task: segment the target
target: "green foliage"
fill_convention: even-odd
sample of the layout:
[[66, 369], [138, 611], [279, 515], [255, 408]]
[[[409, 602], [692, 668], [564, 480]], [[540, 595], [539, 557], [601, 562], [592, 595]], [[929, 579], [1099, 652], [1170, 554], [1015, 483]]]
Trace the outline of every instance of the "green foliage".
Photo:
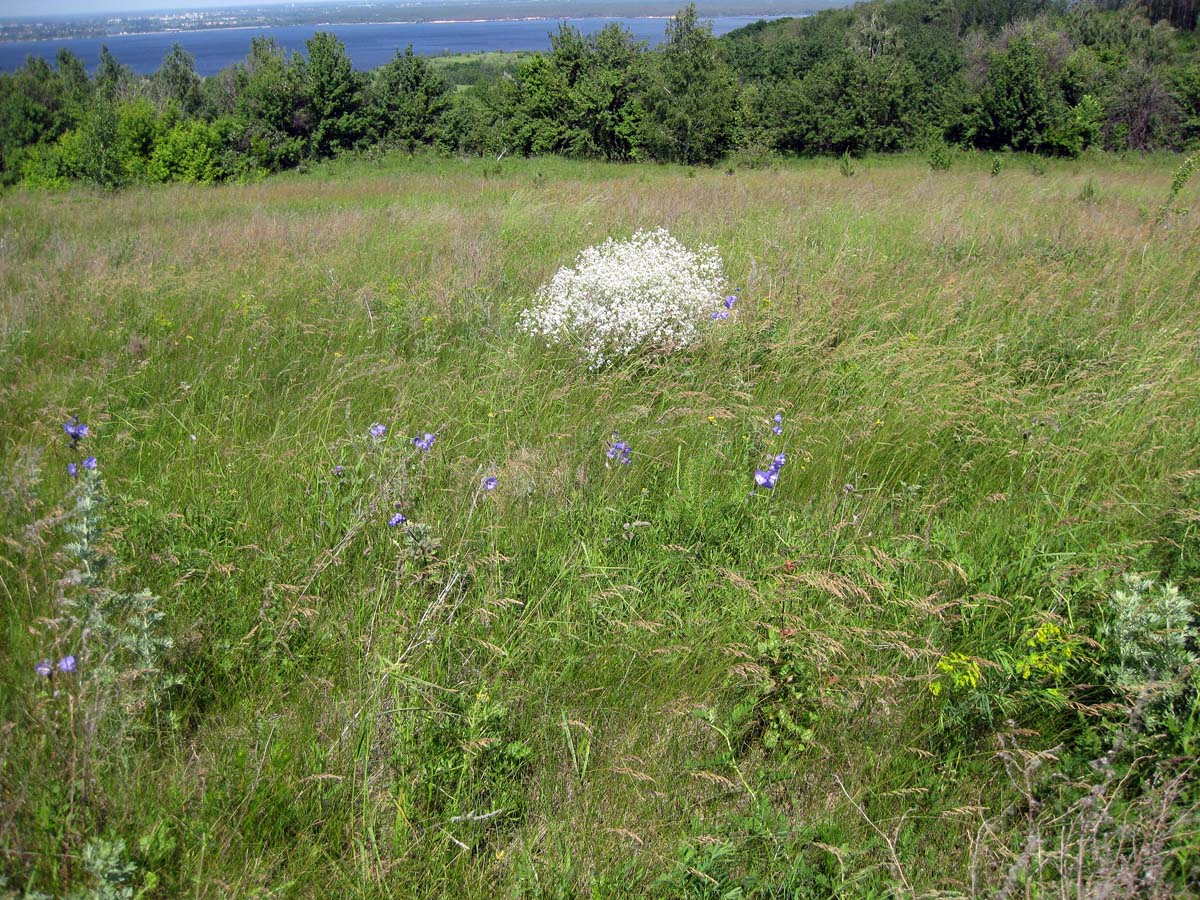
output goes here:
[[1191, 602], [1175, 586], [1134, 575], [1126, 575], [1123, 586], [1110, 594], [1097, 633], [1103, 651], [1098, 671], [1106, 684], [1133, 701], [1139, 717], [1151, 731], [1174, 719], [1179, 701], [1195, 697], [1200, 684], [1200, 661], [1195, 651], [1200, 634]]
[[935, 666], [936, 677], [928, 685], [929, 692], [936, 697], [940, 696], [944, 690], [960, 693], [971, 691], [979, 687], [981, 679], [981, 668], [976, 660], [961, 653], [951, 653], [940, 658]]
[[121, 117], [117, 108], [106, 102], [96, 102], [90, 109], [78, 129], [64, 133], [59, 142], [61, 166], [68, 176], [103, 187], [118, 187], [127, 183], [129, 176], [121, 142]]
[[943, 143], [933, 145], [929, 152], [928, 161], [930, 169], [934, 171], [947, 171], [951, 167], [953, 160], [953, 155], [951, 149]]
[[849, 178], [854, 176], [856, 169], [854, 162], [849, 150], [844, 150], [839, 159], [839, 173], [845, 178]]
[[316, 158], [325, 158], [355, 147], [367, 132], [370, 123], [363, 108], [361, 78], [354, 71], [343, 44], [330, 32], [317, 32], [314, 37], [306, 41], [307, 57], [295, 64], [296, 82], [305, 113], [304, 129], [308, 132], [308, 154]]
[[411, 43], [402, 54], [398, 51], [394, 59], [373, 72], [366, 94], [366, 101], [371, 133], [376, 140], [413, 149], [416, 145], [433, 143], [439, 122], [448, 105], [448, 86], [426, 58], [413, 55]]
[[134, 900], [135, 894], [132, 882], [137, 872], [137, 866], [129, 859], [125, 841], [119, 838], [113, 840], [97, 839], [89, 840], [83, 850], [82, 861], [91, 881], [90, 885], [69, 895], [68, 900]]
[[1074, 158], [1097, 141], [1101, 133], [1103, 121], [1103, 110], [1097, 100], [1089, 95], [1084, 95], [1075, 106], [1067, 110], [1047, 131], [1044, 144], [1045, 151], [1058, 155]]
[[1185, 159], [1173, 176], [1171, 185], [1166, 199], [1157, 213], [1154, 224], [1158, 225], [1162, 223], [1172, 211], [1172, 205], [1181, 193], [1196, 169], [1200, 164], [1200, 154], [1195, 154]]
[[980, 96], [979, 103], [969, 126], [970, 133], [981, 146], [989, 148], [1010, 148], [1016, 150], [1036, 150], [1042, 145], [1051, 122], [1051, 104], [1045, 81], [1046, 58], [1029, 37], [1024, 36], [1012, 42], [1006, 50], [993, 56], [989, 64], [988, 80]]
[[775, 629], [770, 629], [765, 639], [759, 641], [755, 649], [753, 672], [755, 676], [748, 693], [736, 703], [730, 713], [729, 720], [735, 739], [734, 744], [744, 750], [758, 744], [765, 752], [788, 755], [805, 751], [812, 740], [818, 717], [816, 680], [817, 672], [799, 642]]
[[174, 105], [186, 116], [195, 116], [200, 112], [203, 99], [201, 78], [196, 74], [194, 58], [182, 48], [181, 44], [175, 43], [164, 58], [161, 66], [150, 78], [150, 88], [160, 107]]
[[199, 120], [187, 120], [176, 123], [163, 131], [156, 142], [146, 168], [146, 176], [149, 180], [161, 182], [175, 181], [206, 184], [218, 180], [222, 173], [220, 159], [224, 141], [220, 130], [215, 126]]
[[641, 101], [647, 113], [643, 122], [645, 145], [655, 157], [687, 164], [714, 163], [731, 145], [736, 99], [735, 77], [724, 56], [721, 46], [712, 35], [711, 25], [699, 22], [694, 4], [682, 10], [668, 24], [665, 45], [655, 53]]

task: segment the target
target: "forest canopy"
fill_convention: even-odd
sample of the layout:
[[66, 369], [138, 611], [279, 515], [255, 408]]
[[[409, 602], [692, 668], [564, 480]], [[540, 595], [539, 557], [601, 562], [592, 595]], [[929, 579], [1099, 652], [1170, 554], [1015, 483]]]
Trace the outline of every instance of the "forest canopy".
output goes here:
[[103, 48], [97, 71], [90, 77], [79, 58], [63, 50], [53, 65], [32, 56], [17, 72], [0, 76], [0, 181], [57, 187], [75, 181], [113, 187], [134, 182], [245, 180], [349, 152], [425, 147], [466, 155], [557, 155], [613, 161], [652, 160], [708, 165], [732, 155], [749, 164], [780, 154], [860, 154], [955, 146], [1073, 156], [1093, 147], [1111, 150], [1186, 150], [1200, 144], [1200, 56], [1196, 32], [1198, 0], [1066, 3], [1046, 0], [876, 0], [803, 18], [759, 22], [718, 39], [690, 5], [668, 23], [665, 43], [651, 49], [615, 23], [590, 36], [562, 24], [548, 52], [502, 56], [500, 63], [464, 66], [414, 55], [410, 46], [373, 72], [357, 72], [335, 34], [317, 33], [301, 53], [288, 54], [270, 38], [253, 38], [246, 59], [206, 79], [197, 75], [193, 59], [177, 43], [153, 75], [138, 77]]

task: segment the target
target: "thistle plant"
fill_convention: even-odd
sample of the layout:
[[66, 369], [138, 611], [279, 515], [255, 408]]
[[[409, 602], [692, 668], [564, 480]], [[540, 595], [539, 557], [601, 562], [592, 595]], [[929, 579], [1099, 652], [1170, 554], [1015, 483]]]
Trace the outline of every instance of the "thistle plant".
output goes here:
[[715, 248], [706, 245], [691, 251], [662, 228], [652, 231], [638, 231], [627, 241], [606, 240], [603, 244], [585, 249], [572, 267], [563, 267], [536, 292], [532, 306], [522, 312], [519, 326], [525, 333], [544, 339], [547, 346], [567, 346], [576, 352], [593, 371], [637, 352], [651, 349], [668, 351], [688, 346], [697, 338], [704, 320], [726, 317], [737, 298], [723, 295], [724, 277], [722, 262]]
[[1157, 583], [1152, 579], [1126, 574], [1122, 587], [1110, 593], [1105, 619], [1096, 633], [1104, 649], [1099, 669], [1106, 683], [1115, 690], [1138, 698], [1144, 723], [1152, 728], [1170, 716], [1170, 709], [1176, 700], [1200, 687], [1200, 661], [1193, 649], [1200, 638], [1200, 630], [1195, 626], [1191, 601], [1173, 585]]
[[164, 674], [161, 662], [174, 643], [163, 631], [164, 614], [157, 607], [158, 598], [148, 591], [131, 592], [112, 589], [106, 583], [112, 560], [103, 550], [103, 514], [106, 501], [102, 475], [94, 465], [83, 471], [74, 513], [63, 526], [70, 539], [63, 549], [78, 565], [67, 575], [62, 602], [67, 633], [79, 648], [80, 660], [68, 655], [57, 663], [62, 673], [74, 672], [78, 664], [84, 667], [85, 680], [94, 694], [89, 732], [94, 731], [107, 706], [108, 696], [119, 683], [124, 712], [130, 717], [161, 705], [170, 689], [180, 682], [179, 676]]

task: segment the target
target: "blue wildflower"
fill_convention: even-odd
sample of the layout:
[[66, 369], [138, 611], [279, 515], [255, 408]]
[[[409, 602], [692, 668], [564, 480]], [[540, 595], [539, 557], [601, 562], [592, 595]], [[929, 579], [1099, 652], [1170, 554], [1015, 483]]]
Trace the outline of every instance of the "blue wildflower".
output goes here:
[[427, 453], [431, 448], [436, 439], [436, 435], [431, 433], [426, 433], [421, 437], [412, 439], [413, 444], [420, 450]]
[[721, 320], [728, 319], [729, 313], [727, 309], [724, 309], [715, 311], [710, 315], [713, 320]]
[[75, 446], [77, 443], [88, 435], [88, 426], [79, 422], [77, 416], [72, 416], [70, 420], [62, 425], [65, 432], [71, 439], [71, 446]]
[[335, 465], [332, 470], [334, 475], [340, 478], [344, 476], [345, 471], [343, 465]]
[[95, 470], [97, 467], [97, 460], [95, 456], [90, 456], [85, 458], [82, 464], [85, 469], [90, 470]]
[[379, 423], [373, 423], [369, 429], [369, 433], [373, 438], [380, 439], [386, 435], [387, 431], [387, 427]]
[[52, 673], [53, 669], [51, 660], [47, 659], [44, 659], [35, 664], [34, 668], [37, 675], [44, 678], [48, 678]]
[[67, 471], [69, 476], [73, 478], [77, 477], [78, 473], [78, 468], [77, 464], [73, 462], [69, 462], [67, 465]]
[[57, 667], [62, 673], [71, 673], [75, 671], [77, 666], [76, 656], [72, 655], [68, 655], [59, 660]]
[[773, 489], [776, 485], [778, 478], [778, 470], [773, 467], [767, 470], [756, 469], [754, 475], [756, 485], [769, 489]]
[[731, 295], [726, 298], [724, 302], [724, 306], [726, 310], [732, 310], [734, 306], [738, 299], [737, 295]]
[[401, 513], [396, 513], [388, 519], [388, 523], [389, 527], [396, 527], [404, 524], [408, 521], [406, 516]]
[[630, 464], [632, 451], [630, 446], [626, 441], [620, 440], [618, 432], [614, 430], [611, 436], [612, 440], [608, 443], [606, 454], [609, 460], [615, 460], [624, 465]]
[[783, 451], [774, 457], [771, 467], [776, 471], [780, 470], [787, 462], [786, 454]]
[[777, 435], [781, 435], [783, 433], [783, 429], [782, 425], [783, 417], [781, 413], [776, 413], [773, 418], [773, 422], [775, 423], [772, 428], [772, 432]]
[[493, 491], [498, 485], [498, 479], [494, 476], [490, 476], [483, 479], [482, 486], [485, 491]]

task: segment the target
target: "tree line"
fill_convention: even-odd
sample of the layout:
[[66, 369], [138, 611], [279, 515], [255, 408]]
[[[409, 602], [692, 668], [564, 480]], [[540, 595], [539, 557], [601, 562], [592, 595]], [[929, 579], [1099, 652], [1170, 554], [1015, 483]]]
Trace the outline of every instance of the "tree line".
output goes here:
[[691, 5], [670, 20], [663, 45], [651, 49], [616, 23], [588, 36], [564, 24], [551, 36], [551, 50], [513, 58], [512, 65], [476, 67], [473, 83], [451, 85], [439, 63], [405, 50], [372, 72], [355, 72], [341, 42], [332, 33], [316, 33], [302, 54], [286, 54], [271, 38], [253, 38], [246, 59], [206, 79], [197, 75], [192, 57], [176, 44], [153, 75], [139, 78], [104, 49], [91, 77], [78, 57], [61, 50], [54, 64], [32, 57], [16, 72], [0, 76], [0, 178], [5, 184], [60, 185], [77, 180], [111, 187], [136, 182], [240, 180], [367, 148], [433, 148], [458, 155], [553, 154], [612, 161], [648, 159], [706, 165], [733, 155], [749, 164], [783, 154], [863, 154], [950, 145], [1073, 156], [1092, 146], [1114, 150], [1187, 149], [1200, 144], [1200, 53], [1195, 0], [1066, 3], [1061, 0], [876, 0], [803, 18], [760, 22], [717, 40]]

